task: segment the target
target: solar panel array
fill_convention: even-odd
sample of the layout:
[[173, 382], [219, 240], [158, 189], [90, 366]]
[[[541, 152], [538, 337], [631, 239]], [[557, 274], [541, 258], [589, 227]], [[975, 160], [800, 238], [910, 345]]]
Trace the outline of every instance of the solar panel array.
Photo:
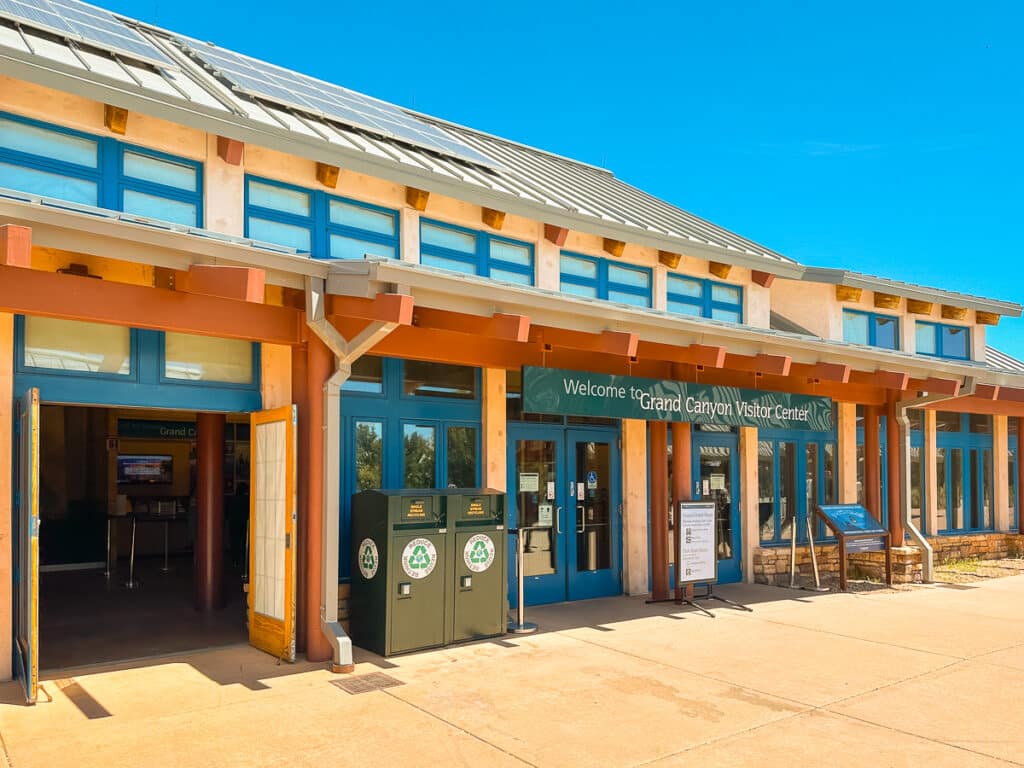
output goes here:
[[0, 0], [0, 16], [36, 29], [53, 33], [61, 37], [162, 67], [178, 69], [176, 65], [157, 47], [108, 11], [73, 0]]
[[491, 167], [496, 165], [495, 161], [441, 130], [415, 117], [396, 106], [335, 85], [208, 44], [184, 38], [177, 38], [184, 50], [215, 74], [227, 80], [235, 90], [248, 96], [262, 99], [339, 122], [345, 125], [363, 129], [476, 164]]

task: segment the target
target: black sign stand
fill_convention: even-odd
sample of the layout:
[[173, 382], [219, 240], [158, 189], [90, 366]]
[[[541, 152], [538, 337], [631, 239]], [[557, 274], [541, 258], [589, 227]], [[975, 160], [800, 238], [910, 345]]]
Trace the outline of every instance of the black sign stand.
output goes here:
[[[861, 547], [856, 551], [874, 551], [885, 550], [885, 564], [886, 584], [891, 587], [893, 583], [890, 534], [866, 509], [857, 505], [815, 505], [815, 515], [825, 522], [827, 527], [835, 533], [839, 541], [840, 581], [839, 585], [840, 591], [847, 592], [847, 557], [851, 543], [881, 541], [878, 545]], [[860, 525], [852, 526], [844, 523], [842, 513], [853, 510], [858, 516]]]

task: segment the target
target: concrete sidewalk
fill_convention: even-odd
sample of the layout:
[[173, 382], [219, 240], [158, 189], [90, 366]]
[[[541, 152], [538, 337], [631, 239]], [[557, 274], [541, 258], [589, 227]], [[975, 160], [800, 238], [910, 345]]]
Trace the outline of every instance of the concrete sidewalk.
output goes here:
[[398, 685], [353, 696], [331, 683], [343, 679], [311, 664], [285, 665], [243, 646], [111, 667], [68, 671], [43, 683], [52, 701], [25, 708], [17, 683], [0, 686], [0, 734], [9, 766], [37, 766], [418, 766], [452, 765], [625, 766], [956, 766], [1024, 765], [1024, 576], [974, 585], [921, 587], [909, 591], [822, 595], [748, 586], [721, 587], [721, 593], [755, 608], [748, 614], [710, 603], [716, 619], [670, 605], [646, 605], [642, 599], [620, 598], [546, 607], [529, 611], [543, 632], [387, 660], [360, 653], [356, 676], [382, 672]]

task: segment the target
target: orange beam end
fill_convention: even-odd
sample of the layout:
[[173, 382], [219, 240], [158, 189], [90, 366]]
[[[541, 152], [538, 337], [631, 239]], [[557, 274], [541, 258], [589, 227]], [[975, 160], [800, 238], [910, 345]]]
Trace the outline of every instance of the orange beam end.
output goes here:
[[625, 242], [616, 240], [609, 238], [603, 238], [603, 250], [605, 251], [614, 257], [618, 258], [622, 256], [625, 246]]
[[6, 266], [27, 268], [31, 268], [32, 231], [29, 227], [7, 224], [0, 226], [0, 263]]
[[812, 366], [811, 377], [816, 379], [844, 383], [848, 383], [850, 378], [851, 370], [850, 365], [820, 362]]
[[776, 276], [773, 274], [763, 271], [753, 270], [751, 273], [752, 282], [766, 288], [770, 288], [774, 281]]
[[924, 389], [930, 393], [936, 393], [953, 396], [958, 395], [961, 385], [961, 380], [952, 380], [933, 377], [929, 377], [924, 382]]
[[482, 222], [487, 226], [496, 230], [501, 230], [504, 224], [506, 213], [495, 209], [483, 207], [481, 217]]
[[128, 112], [126, 109], [108, 104], [104, 104], [104, 126], [112, 132], [121, 135], [125, 135], [127, 126]]
[[324, 186], [333, 189], [337, 187], [340, 170], [338, 166], [317, 162], [315, 175], [318, 182]]
[[632, 357], [636, 356], [639, 340], [637, 334], [605, 330], [601, 334], [604, 343], [601, 351], [611, 354]]
[[531, 323], [529, 316], [524, 315], [504, 314], [498, 313], [492, 317], [490, 323], [494, 331], [493, 336], [522, 343], [528, 342]]
[[244, 143], [237, 140], [227, 138], [222, 136], [217, 136], [217, 155], [227, 164], [237, 166], [241, 164], [243, 157]]
[[191, 293], [262, 304], [264, 299], [266, 272], [261, 269], [244, 267], [209, 265], [193, 265], [189, 268], [185, 287], [177, 284], [177, 287]]
[[792, 358], [788, 356], [765, 354], [757, 354], [755, 360], [758, 371], [775, 375], [788, 376], [791, 368]]
[[414, 302], [412, 295], [389, 293], [379, 293], [372, 299], [331, 295], [327, 297], [327, 315], [355, 318], [366, 320], [395, 323], [402, 325], [412, 325]]
[[1024, 389], [1000, 387], [997, 396], [997, 400], [1005, 402], [1015, 402], [1024, 403]]
[[560, 247], [564, 246], [569, 230], [565, 228], [549, 224], [544, 224], [544, 238]]
[[691, 344], [688, 348], [691, 352], [693, 357], [693, 362], [698, 365], [711, 368], [723, 368], [726, 356], [726, 347], [695, 344]]
[[997, 385], [980, 384], [976, 386], [975, 397], [988, 400], [998, 400], [1001, 387]]
[[406, 203], [419, 212], [425, 211], [429, 197], [429, 192], [411, 187], [406, 187]]
[[667, 267], [671, 269], [677, 269], [682, 257], [681, 254], [660, 250], [658, 253], [659, 262]]

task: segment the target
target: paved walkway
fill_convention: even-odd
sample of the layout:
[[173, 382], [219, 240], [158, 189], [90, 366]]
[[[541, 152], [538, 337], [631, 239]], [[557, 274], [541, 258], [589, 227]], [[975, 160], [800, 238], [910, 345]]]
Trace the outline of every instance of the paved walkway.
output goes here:
[[9, 766], [359, 766], [677, 766], [993, 766], [1024, 764], [1024, 576], [977, 584], [851, 595], [798, 593], [767, 587], [726, 587], [722, 593], [755, 607], [752, 614], [716, 607], [717, 619], [630, 597], [548, 607], [530, 612], [544, 630], [539, 634], [386, 660], [362, 654], [355, 674], [383, 673], [401, 684], [353, 696], [330, 683], [341, 679], [311, 664], [281, 665], [252, 649], [237, 647], [110, 668], [69, 671], [43, 684], [54, 701], [24, 708], [17, 683], [0, 686], [0, 734]]

